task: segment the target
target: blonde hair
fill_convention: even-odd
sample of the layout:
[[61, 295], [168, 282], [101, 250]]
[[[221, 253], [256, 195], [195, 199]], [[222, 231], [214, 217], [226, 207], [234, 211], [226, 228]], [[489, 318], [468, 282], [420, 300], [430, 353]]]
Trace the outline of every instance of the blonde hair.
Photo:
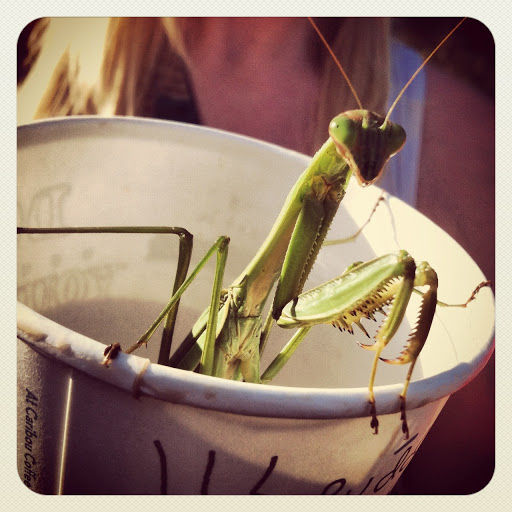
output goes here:
[[[69, 48], [62, 54], [36, 112], [35, 118], [75, 114], [130, 115], [154, 117], [156, 91], [177, 99], [191, 99], [193, 94], [184, 62], [179, 31], [172, 19], [152, 18], [111, 18], [106, 26], [102, 55], [98, 55], [98, 74], [94, 83], [85, 83], [80, 78], [80, 55], [71, 55]], [[383, 113], [386, 106], [389, 86], [390, 64], [389, 50], [390, 22], [385, 18], [322, 18], [316, 21], [351, 80], [364, 108]], [[318, 147], [326, 140], [328, 123], [337, 113], [357, 107], [355, 100], [333, 60], [312, 29], [312, 56], [315, 60], [321, 80], [318, 114], [314, 124], [312, 147]]]

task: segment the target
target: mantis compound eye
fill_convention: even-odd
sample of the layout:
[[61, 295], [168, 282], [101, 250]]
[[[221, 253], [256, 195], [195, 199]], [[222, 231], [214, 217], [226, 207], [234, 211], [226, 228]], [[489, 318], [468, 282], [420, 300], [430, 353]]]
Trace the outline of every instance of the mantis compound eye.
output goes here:
[[335, 143], [338, 148], [338, 145], [345, 147], [348, 150], [352, 149], [357, 143], [358, 131], [360, 127], [360, 123], [347, 115], [346, 113], [337, 116], [332, 120], [329, 126], [329, 134], [331, 138]]
[[329, 128], [329, 134], [336, 147], [337, 152], [347, 163], [362, 186], [367, 186], [375, 182], [382, 174], [384, 166], [388, 159], [399, 151], [405, 143], [406, 136], [405, 131], [400, 125], [386, 121], [383, 116], [364, 110], [353, 110], [338, 115], [331, 122]]
[[382, 129], [387, 130], [388, 141], [387, 142], [390, 153], [390, 157], [394, 155], [400, 151], [405, 144], [406, 136], [405, 130], [399, 124], [388, 122], [386, 127]]

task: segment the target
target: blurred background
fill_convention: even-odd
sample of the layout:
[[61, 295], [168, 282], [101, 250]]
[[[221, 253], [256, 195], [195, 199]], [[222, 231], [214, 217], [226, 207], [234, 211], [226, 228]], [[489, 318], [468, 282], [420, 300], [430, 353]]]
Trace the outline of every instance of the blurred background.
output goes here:
[[[439, 50], [431, 60], [444, 69], [456, 74], [471, 83], [489, 97], [494, 97], [495, 79], [494, 67], [495, 63], [494, 40], [492, 34], [484, 24], [477, 20], [470, 18], [458, 29], [457, 37], [450, 38]], [[425, 57], [430, 53], [459, 20], [459, 18], [393, 18], [392, 25], [395, 37], [417, 50]], [[18, 42], [17, 76], [18, 84], [22, 82], [27, 75], [32, 65], [37, 58], [39, 49], [37, 45], [29, 49], [30, 38], [34, 41], [40, 37], [48, 25], [48, 18], [40, 18], [28, 24], [20, 34]]]
[[[495, 52], [494, 39], [490, 31], [484, 24], [477, 20], [469, 18], [458, 28], [457, 37], [450, 38], [433, 57], [432, 61], [444, 69], [460, 76], [472, 84], [489, 97], [494, 97], [495, 79]], [[425, 58], [456, 24], [460, 18], [393, 18], [393, 30], [396, 37], [408, 45], [417, 49]]]

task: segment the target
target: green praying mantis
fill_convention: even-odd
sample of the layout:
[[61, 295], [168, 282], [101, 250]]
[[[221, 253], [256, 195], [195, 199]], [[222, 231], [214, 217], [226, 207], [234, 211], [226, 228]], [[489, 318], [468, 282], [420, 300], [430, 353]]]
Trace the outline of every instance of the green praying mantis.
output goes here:
[[[368, 335], [361, 321], [383, 314], [384, 319], [376, 334], [374, 343], [360, 346], [375, 351], [368, 387], [370, 426], [376, 434], [379, 426], [374, 393], [374, 385], [377, 368], [383, 350], [393, 338], [403, 319], [412, 293], [421, 293], [421, 305], [417, 323], [407, 341], [405, 349], [396, 359], [383, 361], [392, 364], [410, 364], [400, 396], [402, 431], [407, 439], [406, 394], [417, 359], [427, 339], [437, 305], [445, 305], [437, 300], [437, 275], [427, 262], [417, 262], [404, 250], [378, 257], [368, 262], [357, 262], [348, 267], [340, 276], [307, 292], [302, 291], [352, 176], [365, 188], [378, 180], [387, 161], [403, 147], [406, 138], [405, 129], [389, 120], [394, 104], [385, 117], [361, 108], [335, 116], [329, 126], [329, 137], [312, 159], [287, 196], [284, 205], [269, 234], [252, 260], [230, 286], [223, 288], [223, 277], [227, 259], [229, 238], [220, 236], [187, 278], [190, 253], [180, 258], [173, 296], [155, 321], [136, 343], [123, 352], [129, 353], [146, 344], [161, 323], [166, 322], [159, 362], [184, 370], [195, 371], [205, 375], [254, 383], [269, 383], [286, 363], [314, 325], [325, 323], [352, 333], [355, 325]], [[210, 305], [199, 318], [181, 345], [169, 357], [173, 326], [180, 298], [209, 259], [216, 255], [217, 260]], [[260, 361], [274, 323], [283, 328], [298, 329], [287, 344], [262, 373]], [[20, 228], [18, 232], [159, 232], [159, 228], [56, 228], [41, 230]], [[121, 347], [114, 343], [105, 352], [105, 366], [109, 365]], [[277, 287], [268, 316], [263, 320], [263, 312], [276, 282]], [[176, 232], [186, 246], [189, 235], [185, 230], [168, 228], [169, 232]], [[488, 282], [478, 285], [467, 302], [458, 306], [465, 307]]]

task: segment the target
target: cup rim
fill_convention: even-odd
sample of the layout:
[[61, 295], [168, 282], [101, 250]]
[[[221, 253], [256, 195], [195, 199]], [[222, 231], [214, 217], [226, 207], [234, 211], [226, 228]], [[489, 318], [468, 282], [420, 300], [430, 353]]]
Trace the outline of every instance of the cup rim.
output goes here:
[[[103, 365], [105, 345], [56, 323], [18, 302], [18, 339], [37, 351], [106, 383], [131, 393], [135, 396], [144, 395], [170, 402], [236, 414], [265, 417], [284, 418], [332, 419], [362, 417], [368, 416], [368, 391], [366, 387], [350, 388], [315, 388], [252, 384], [210, 377], [187, 371], [152, 363], [147, 359], [134, 354], [120, 353], [107, 368]], [[485, 365], [492, 353], [494, 342], [492, 338], [484, 349], [472, 361], [461, 363], [441, 373], [410, 382], [407, 396], [407, 408], [413, 409], [449, 396], [469, 382]], [[398, 396], [402, 389], [402, 384], [377, 385], [374, 389], [379, 414], [393, 414], [400, 411], [400, 403]]]

